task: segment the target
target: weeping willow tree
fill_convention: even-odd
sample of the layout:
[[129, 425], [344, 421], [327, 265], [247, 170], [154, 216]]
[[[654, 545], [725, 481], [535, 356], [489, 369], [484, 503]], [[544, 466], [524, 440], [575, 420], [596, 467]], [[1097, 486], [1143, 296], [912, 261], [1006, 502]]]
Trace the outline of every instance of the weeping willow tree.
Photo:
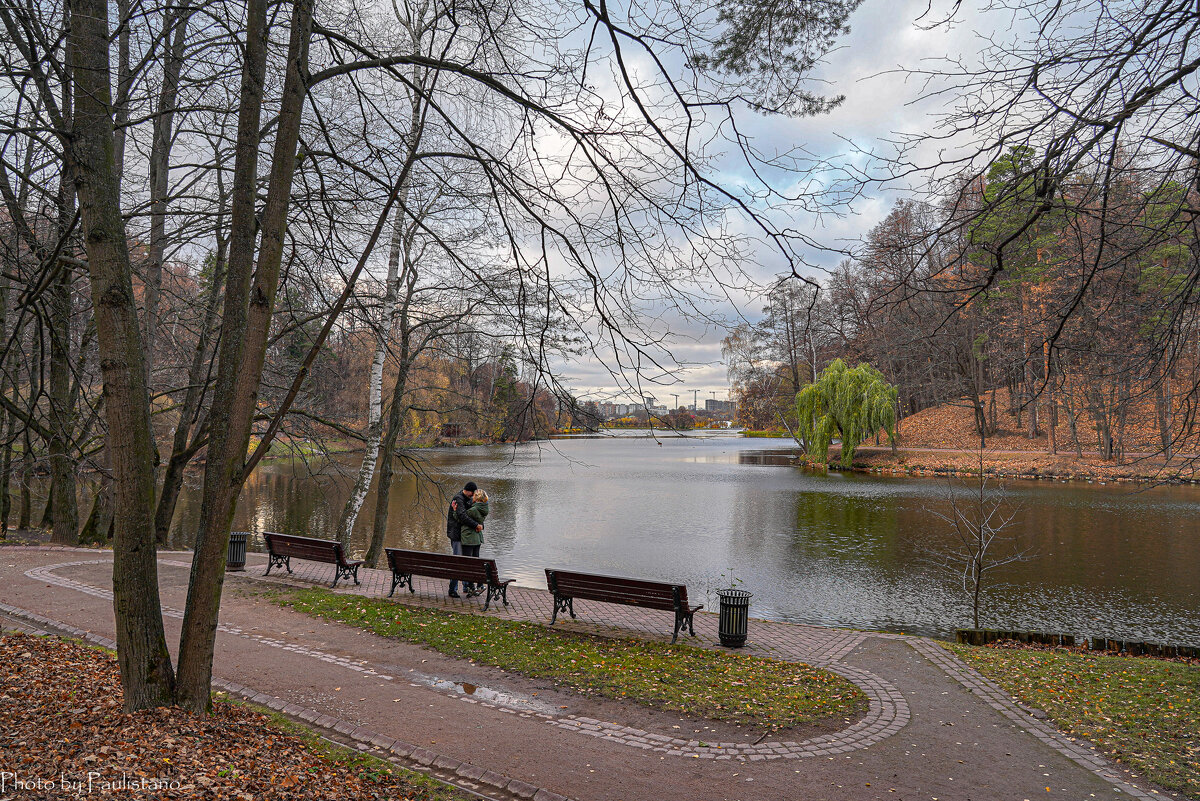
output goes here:
[[898, 389], [886, 381], [880, 372], [865, 362], [851, 369], [838, 358], [826, 368], [816, 382], [804, 387], [798, 394], [795, 403], [798, 421], [797, 438], [807, 444], [808, 453], [824, 461], [833, 438], [840, 436], [842, 443], [841, 462], [846, 468], [851, 465], [855, 450], [862, 441], [883, 429], [887, 431], [891, 445], [895, 447], [895, 405]]

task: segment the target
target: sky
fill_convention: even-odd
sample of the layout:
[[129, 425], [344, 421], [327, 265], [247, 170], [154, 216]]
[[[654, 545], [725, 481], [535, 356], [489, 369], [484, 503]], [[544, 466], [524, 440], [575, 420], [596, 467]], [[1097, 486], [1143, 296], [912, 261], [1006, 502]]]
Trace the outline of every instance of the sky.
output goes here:
[[[865, 0], [850, 20], [851, 31], [814, 75], [827, 84], [817, 91], [827, 95], [845, 95], [845, 102], [828, 115], [804, 119], [772, 118], [752, 120], [745, 127], [759, 148], [783, 151], [800, 145], [817, 157], [848, 161], [861, 169], [869, 166], [867, 153], [887, 150], [889, 138], [931, 131], [947, 100], [920, 98], [928, 87], [904, 71], [928, 66], [933, 60], [971, 55], [981, 49], [980, 31], [995, 23], [980, 13], [961, 8], [949, 24], [934, 24], [945, 19], [949, 5], [932, 0]], [[673, 407], [675, 392], [681, 405], [691, 404], [693, 397], [726, 399], [730, 389], [721, 357], [721, 340], [726, 332], [722, 327], [703, 325], [676, 315], [664, 318], [672, 334], [671, 352], [679, 367], [675, 382], [645, 388], [659, 400]], [[847, 213], [822, 215], [793, 221], [802, 231], [834, 248], [847, 247], [885, 217], [902, 188], [875, 190], [858, 199]], [[561, 370], [575, 396], [585, 399], [622, 401], [627, 397], [604, 365], [591, 357], [565, 363]], [[761, 317], [763, 298], [742, 293], [716, 312], [728, 318], [755, 321]], [[815, 278], [840, 260], [838, 253], [814, 251], [805, 255]], [[758, 269], [757, 279], [770, 279], [770, 269]]]

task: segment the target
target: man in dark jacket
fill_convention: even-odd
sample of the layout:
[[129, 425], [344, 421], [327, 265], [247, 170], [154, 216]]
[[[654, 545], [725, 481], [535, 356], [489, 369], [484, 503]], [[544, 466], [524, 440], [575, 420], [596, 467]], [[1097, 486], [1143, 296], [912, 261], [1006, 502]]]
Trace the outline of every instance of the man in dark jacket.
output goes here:
[[[455, 555], [462, 555], [462, 548], [460, 532], [461, 527], [466, 526], [482, 532], [483, 527], [465, 513], [473, 503], [473, 498], [478, 486], [472, 481], [468, 481], [462, 490], [453, 497], [448, 508], [446, 533], [451, 542], [452, 550]], [[449, 597], [456, 598], [461, 597], [458, 592], [458, 580], [451, 580], [449, 587]]]

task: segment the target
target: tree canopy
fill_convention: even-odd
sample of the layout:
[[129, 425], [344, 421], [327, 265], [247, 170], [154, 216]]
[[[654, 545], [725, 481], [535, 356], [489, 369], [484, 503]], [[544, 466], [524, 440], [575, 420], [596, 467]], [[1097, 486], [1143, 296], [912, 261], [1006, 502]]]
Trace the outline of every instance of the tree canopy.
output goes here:
[[796, 410], [798, 421], [797, 436], [806, 443], [810, 454], [823, 461], [834, 438], [840, 436], [842, 442], [841, 465], [850, 466], [856, 449], [863, 440], [882, 429], [886, 430], [892, 443], [895, 438], [895, 407], [898, 389], [886, 381], [880, 372], [865, 362], [851, 369], [840, 359], [835, 359], [822, 373], [817, 381], [803, 388], [796, 397]]

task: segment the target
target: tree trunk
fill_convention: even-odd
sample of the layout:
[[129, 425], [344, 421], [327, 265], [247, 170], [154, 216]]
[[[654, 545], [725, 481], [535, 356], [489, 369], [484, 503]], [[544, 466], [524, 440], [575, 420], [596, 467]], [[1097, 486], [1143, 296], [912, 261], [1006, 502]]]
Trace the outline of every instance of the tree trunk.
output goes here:
[[[2, 454], [0, 458], [0, 539], [6, 537], [12, 509], [11, 488], [12, 453], [13, 449], [15, 416], [5, 413], [3, 433], [4, 439]], [[2, 390], [5, 394], [9, 391], [5, 380]]]
[[34, 463], [30, 433], [26, 425], [22, 435], [22, 472], [20, 486], [20, 503], [17, 528], [22, 530], [29, 529], [31, 524], [32, 504], [32, 497], [31, 490], [34, 472]]
[[176, 106], [187, 24], [193, 9], [189, 5], [174, 6], [169, 3], [163, 15], [163, 45], [165, 49], [162, 84], [159, 93], [157, 115], [154, 121], [149, 166], [150, 202], [150, 227], [149, 258], [145, 274], [144, 344], [148, 369], [153, 370], [165, 248], [165, 225], [168, 201], [170, 156], [173, 138], [173, 117]]
[[130, 54], [131, 0], [115, 0], [118, 15], [116, 95], [112, 103], [114, 170], [117, 196], [120, 196], [124, 174], [124, 165], [129, 113], [129, 95], [131, 87]]
[[1155, 409], [1162, 450], [1167, 461], [1171, 461], [1173, 445], [1172, 415], [1173, 400], [1170, 374], [1166, 374], [1161, 380], [1156, 389]]
[[411, 253], [415, 226], [407, 232], [404, 242], [404, 271], [401, 280], [405, 286], [398, 319], [399, 335], [399, 359], [397, 379], [393, 391], [386, 429], [381, 448], [382, 458], [380, 463], [375, 512], [370, 543], [364, 559], [368, 565], [375, 565], [382, 553], [389, 516], [389, 501], [393, 472], [394, 452], [407, 407], [404, 403], [408, 374], [416, 355], [413, 351], [409, 310], [415, 294], [418, 275]]
[[1057, 401], [1054, 389], [1054, 378], [1052, 373], [1053, 363], [1051, 356], [1050, 344], [1048, 340], [1044, 344], [1044, 359], [1045, 379], [1048, 395], [1047, 399], [1048, 411], [1048, 450], [1051, 455], [1055, 455], [1058, 449], [1057, 434], [1056, 430], [1058, 419]]
[[180, 645], [178, 704], [198, 714], [206, 714], [211, 706], [210, 691], [213, 654], [230, 528], [238, 494], [245, 478], [243, 470], [252, 427], [282, 259], [285, 227], [305, 92], [302, 77], [307, 71], [308, 47], [312, 26], [313, 0], [296, 0], [293, 7], [288, 58], [266, 202], [261, 215], [262, 240], [252, 292], [247, 285], [253, 259], [258, 130], [265, 64], [266, 0], [250, 0], [248, 14], [247, 44], [240, 105], [229, 266], [217, 381], [214, 390], [202, 505]]
[[[389, 253], [388, 270], [383, 304], [384, 320], [378, 333], [369, 384], [367, 442], [363, 460], [352, 491], [343, 511], [337, 531], [337, 539], [345, 545], [349, 543], [358, 516], [374, 476], [380, 453], [380, 445], [383, 431], [382, 398], [383, 369], [389, 340], [395, 329], [401, 313], [398, 300], [400, 280], [399, 269], [402, 259], [408, 269], [409, 259], [407, 244], [411, 243], [411, 236], [406, 235], [409, 191], [407, 178], [399, 190], [396, 217]], [[409, 171], [418, 153], [423, 126], [422, 113], [422, 97], [414, 90], [410, 105], [410, 125], [405, 162], [405, 176], [412, 175]], [[391, 449], [384, 451], [387, 461], [391, 458]], [[370, 550], [377, 551], [373, 535]], [[419, 46], [420, 34], [413, 37]], [[374, 565], [374, 559], [367, 562]]]
[[1109, 413], [1104, 404], [1099, 390], [1094, 387], [1089, 387], [1087, 391], [1087, 397], [1089, 405], [1089, 410], [1094, 418], [1097, 435], [1098, 453], [1100, 458], [1105, 461], [1111, 460], [1113, 455], [1113, 440], [1109, 418]]
[[401, 361], [389, 411], [386, 430], [381, 449], [382, 457], [380, 461], [375, 513], [370, 544], [365, 559], [367, 566], [374, 566], [381, 555], [388, 524], [390, 491], [393, 475], [394, 452], [399, 433], [403, 424], [403, 415], [405, 410], [404, 397], [410, 361], [409, 354], [409, 335], [406, 322], [402, 320], [400, 357]]
[[979, 615], [982, 580], [982, 575], [979, 568], [978, 561], [972, 567], [972, 575], [974, 584], [973, 591], [972, 605], [973, 609], [973, 628], [979, 629]]
[[[50, 435], [47, 445], [52, 480], [48, 508], [53, 508], [51, 542], [66, 545], [76, 545], [78, 533], [78, 512], [76, 496], [75, 463], [72, 457], [73, 445], [74, 413], [71, 395], [71, 324], [73, 271], [64, 265], [50, 288], [49, 337], [50, 341], [49, 414]], [[64, 175], [59, 194], [59, 236], [65, 236], [74, 214], [73, 192], [69, 186], [69, 179]]]
[[1036, 388], [1037, 381], [1034, 371], [1031, 355], [1026, 355], [1024, 369], [1023, 367], [1025, 392], [1027, 411], [1027, 418], [1026, 437], [1031, 440], [1036, 439], [1039, 433], [1038, 428], [1038, 406], [1039, 394]]
[[55, 491], [53, 479], [51, 479], [51, 483], [47, 494], [46, 503], [43, 509], [38, 528], [45, 530], [50, 530], [53, 525], [55, 495]]
[[[398, 291], [400, 279], [398, 274], [404, 239], [407, 190], [402, 190], [390, 247], [385, 295], [383, 303], [384, 319], [380, 324], [370, 376], [368, 401], [369, 405], [366, 450], [351, 494], [344, 508], [337, 532], [337, 539], [345, 545], [349, 543], [358, 516], [373, 479], [379, 455], [383, 430], [382, 397], [383, 369], [390, 337], [395, 328], [399, 316]], [[415, 142], [410, 145], [410, 149], [415, 149]]]
[[226, 267], [227, 241], [222, 232], [224, 204], [219, 180], [218, 192], [222, 195], [217, 225], [217, 247], [209, 286], [204, 319], [199, 332], [188, 373], [188, 387], [173, 436], [172, 451], [166, 467], [155, 515], [155, 528], [156, 542], [163, 545], [167, 542], [174, 513], [183, 483], [185, 469], [195, 453], [197, 445], [192, 436], [192, 426], [197, 421], [204, 393], [210, 342], [216, 330], [216, 320]]
[[1125, 451], [1125, 432], [1129, 409], [1131, 392], [1130, 380], [1126, 374], [1119, 380], [1118, 393], [1116, 430], [1113, 456], [1118, 461], [1124, 460]]
[[107, 457], [107, 449], [103, 449], [97, 460], [100, 464], [100, 476], [99, 483], [90, 513], [80, 533], [80, 544], [106, 545], [111, 538], [114, 520], [112, 507], [113, 485]]
[[75, 179], [90, 279], [109, 434], [107, 442], [113, 466], [116, 527], [113, 554], [113, 584], [118, 656], [126, 711], [168, 704], [172, 701], [174, 678], [164, 633], [158, 587], [152, 514], [154, 501], [154, 449], [149, 410], [149, 400], [125, 229], [121, 211], [114, 154], [114, 135], [109, 58], [108, 6], [106, 0], [70, 0], [70, 57], [74, 65], [74, 118], [69, 140], [70, 165]]
[[[10, 495], [13, 445], [15, 438], [15, 415], [9, 413], [6, 408], [0, 407], [0, 436], [3, 436], [2, 453], [0, 457], [0, 540], [6, 539], [11, 513], [12, 500]], [[6, 309], [8, 303], [9, 287], [8, 279], [0, 275], [0, 336], [7, 342], [8, 336]], [[0, 373], [0, 396], [7, 398], [10, 391], [9, 369], [2, 369]], [[13, 367], [7, 353], [0, 357], [0, 366]]]

